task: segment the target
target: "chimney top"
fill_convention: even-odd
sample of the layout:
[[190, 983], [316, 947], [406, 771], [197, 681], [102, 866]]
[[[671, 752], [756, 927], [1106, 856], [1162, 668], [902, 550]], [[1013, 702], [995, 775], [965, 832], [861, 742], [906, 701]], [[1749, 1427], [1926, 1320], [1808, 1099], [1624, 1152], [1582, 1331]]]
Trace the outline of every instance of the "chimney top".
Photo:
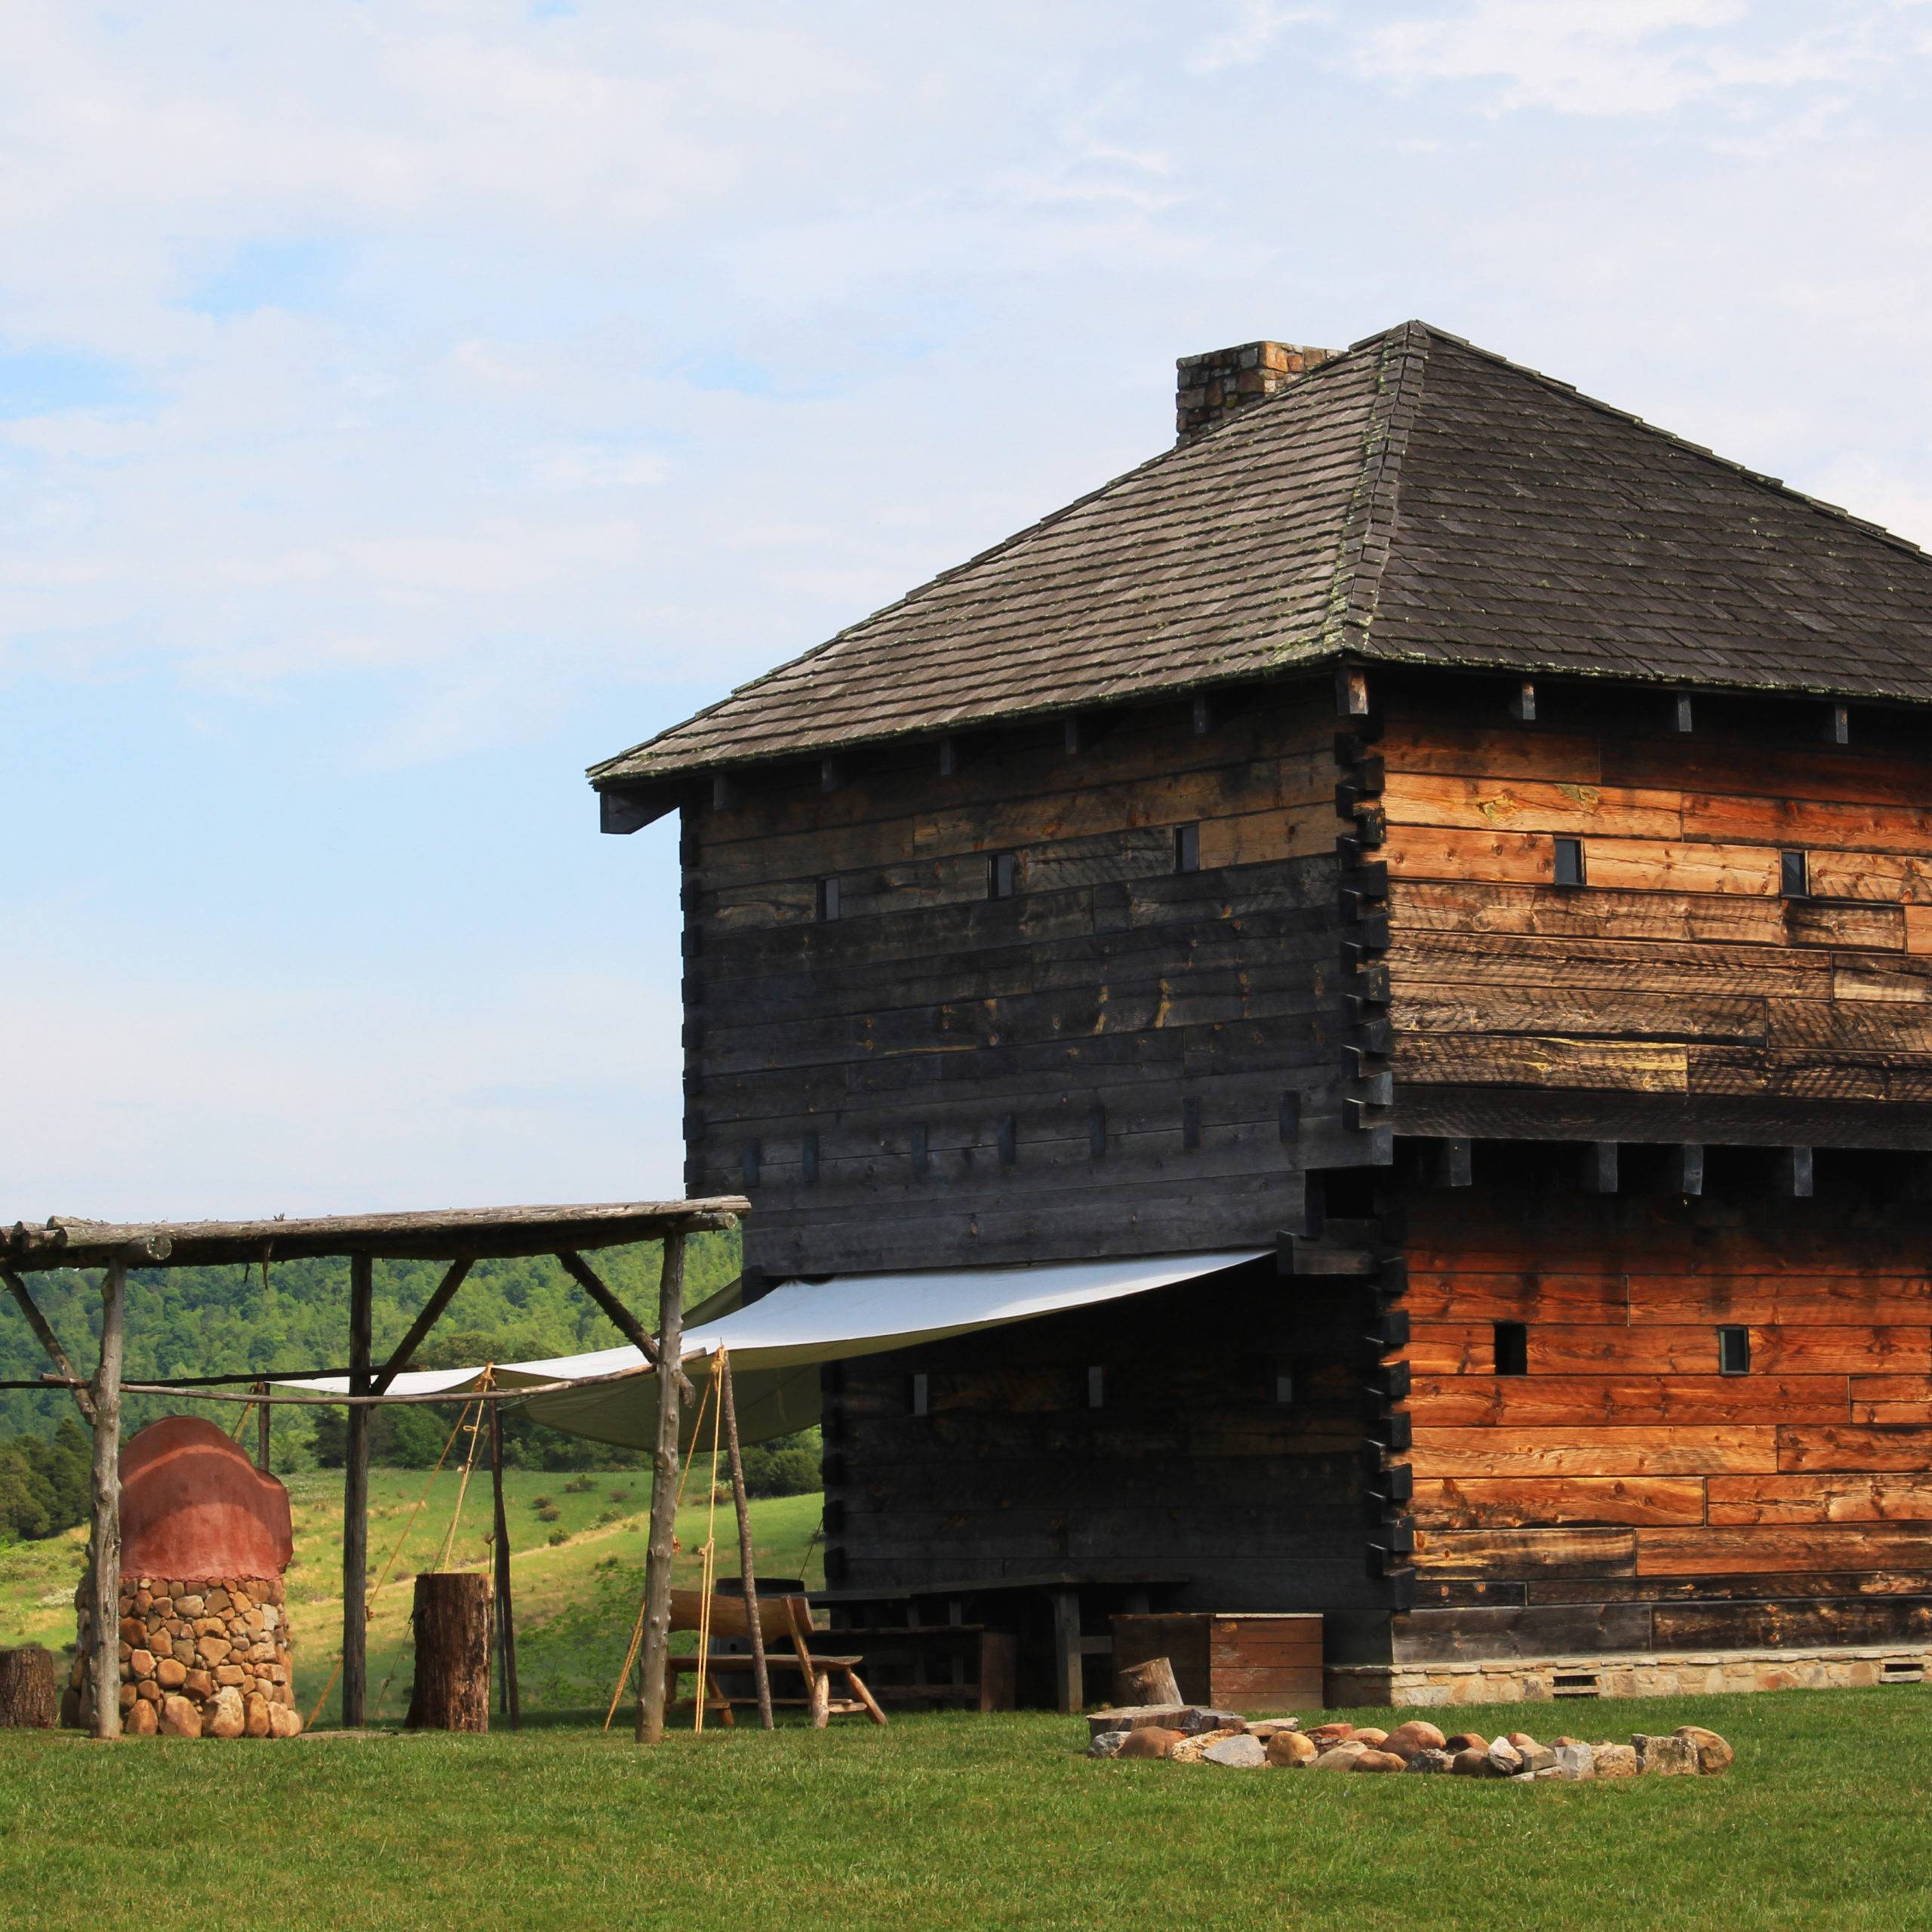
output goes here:
[[1177, 361], [1177, 445], [1188, 444], [1211, 432], [1238, 412], [1273, 395], [1330, 358], [1332, 352], [1324, 349], [1263, 340], [1180, 358]]

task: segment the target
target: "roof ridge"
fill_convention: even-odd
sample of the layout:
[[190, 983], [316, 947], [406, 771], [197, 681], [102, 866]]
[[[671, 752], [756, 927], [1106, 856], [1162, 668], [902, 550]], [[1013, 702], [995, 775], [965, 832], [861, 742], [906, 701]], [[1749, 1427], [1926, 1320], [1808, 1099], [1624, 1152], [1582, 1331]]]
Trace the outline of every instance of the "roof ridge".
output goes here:
[[1432, 331], [1424, 324], [1413, 320], [1351, 346], [1350, 353], [1371, 342], [1381, 345], [1378, 392], [1364, 426], [1361, 472], [1343, 522], [1319, 642], [1334, 651], [1349, 648], [1352, 632], [1358, 647], [1367, 642], [1379, 599], [1383, 574], [1391, 552], [1398, 521], [1401, 472], [1423, 393]]

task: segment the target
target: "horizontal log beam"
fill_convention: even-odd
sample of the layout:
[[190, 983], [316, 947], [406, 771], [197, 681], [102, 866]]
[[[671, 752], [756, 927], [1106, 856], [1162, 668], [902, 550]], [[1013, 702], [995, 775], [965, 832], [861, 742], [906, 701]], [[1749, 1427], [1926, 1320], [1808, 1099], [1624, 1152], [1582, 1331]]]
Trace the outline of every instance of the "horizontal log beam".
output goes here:
[[749, 1211], [749, 1203], [740, 1195], [685, 1201], [523, 1207], [261, 1221], [121, 1225], [57, 1217], [42, 1228], [16, 1223], [7, 1241], [9, 1264], [19, 1272], [95, 1266], [122, 1260], [133, 1266], [194, 1266], [325, 1257], [360, 1252], [383, 1259], [455, 1260], [519, 1257], [620, 1245], [681, 1233], [731, 1229]]

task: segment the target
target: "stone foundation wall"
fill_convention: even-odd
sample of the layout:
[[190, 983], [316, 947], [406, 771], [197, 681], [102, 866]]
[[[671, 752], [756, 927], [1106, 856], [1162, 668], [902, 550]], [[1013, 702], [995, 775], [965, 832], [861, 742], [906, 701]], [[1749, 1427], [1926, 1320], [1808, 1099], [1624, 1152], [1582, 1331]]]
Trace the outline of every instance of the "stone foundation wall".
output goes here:
[[1330, 1709], [1377, 1707], [1426, 1708], [1548, 1700], [1569, 1697], [1656, 1697], [1802, 1688], [1844, 1688], [1921, 1681], [1928, 1659], [1925, 1647], [1884, 1647], [1614, 1654], [1332, 1667], [1324, 1672], [1326, 1703]]
[[[286, 1617], [285, 1586], [280, 1579], [168, 1580], [123, 1577], [120, 1597], [121, 1702], [125, 1730], [135, 1735], [291, 1737], [303, 1728], [294, 1702], [291, 1635]], [[63, 1721], [71, 1725], [85, 1723], [84, 1676], [93, 1614], [85, 1584], [75, 1595], [81, 1645], [63, 1701]]]

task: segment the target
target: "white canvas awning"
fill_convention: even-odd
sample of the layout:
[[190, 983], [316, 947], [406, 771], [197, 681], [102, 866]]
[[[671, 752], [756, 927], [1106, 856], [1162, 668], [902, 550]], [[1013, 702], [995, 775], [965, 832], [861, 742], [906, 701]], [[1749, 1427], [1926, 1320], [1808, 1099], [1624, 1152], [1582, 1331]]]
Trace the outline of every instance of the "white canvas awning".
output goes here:
[[[703, 1389], [711, 1357], [728, 1347], [741, 1439], [750, 1443], [789, 1434], [820, 1419], [819, 1364], [929, 1342], [1142, 1293], [1214, 1274], [1259, 1257], [1254, 1251], [1146, 1259], [834, 1278], [821, 1283], [785, 1282], [746, 1309], [698, 1324], [685, 1335], [685, 1372]], [[594, 1354], [495, 1366], [497, 1386], [508, 1387], [618, 1375], [623, 1378], [533, 1396], [526, 1412], [564, 1432], [633, 1448], [650, 1448], [656, 1438], [655, 1381], [639, 1352], [627, 1345]], [[396, 1393], [451, 1392], [475, 1384], [480, 1367], [404, 1374], [392, 1386]], [[301, 1386], [346, 1392], [340, 1378]], [[695, 1407], [687, 1415], [687, 1435], [697, 1419]]]

